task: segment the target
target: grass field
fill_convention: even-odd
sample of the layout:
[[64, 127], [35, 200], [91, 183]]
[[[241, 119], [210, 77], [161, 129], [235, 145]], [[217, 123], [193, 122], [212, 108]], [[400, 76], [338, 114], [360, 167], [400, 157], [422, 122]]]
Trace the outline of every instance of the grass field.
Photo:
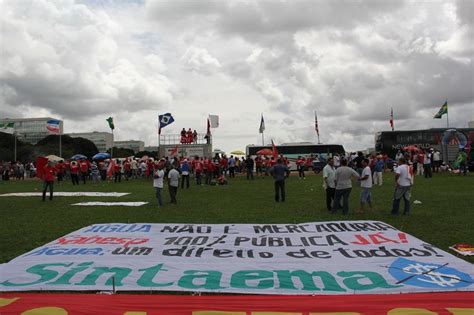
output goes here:
[[[384, 174], [384, 186], [373, 188], [373, 198], [376, 209], [376, 213], [355, 214], [360, 188], [354, 188], [351, 194], [350, 214], [346, 216], [329, 214], [325, 207], [325, 194], [322, 187], [322, 175], [308, 176], [306, 180], [300, 180], [294, 175], [287, 182], [287, 201], [283, 203], [273, 202], [273, 181], [269, 178], [257, 178], [253, 181], [248, 181], [243, 177], [232, 178], [228, 186], [197, 186], [191, 183], [190, 190], [178, 190], [178, 205], [169, 205], [168, 189], [164, 190], [165, 207], [158, 209], [151, 181], [140, 179], [116, 184], [107, 182], [96, 185], [89, 182], [85, 185], [74, 186], [69, 182], [54, 186], [56, 191], [105, 191], [130, 192], [131, 194], [120, 198], [88, 197], [58, 197], [51, 201], [42, 202], [38, 197], [0, 197], [0, 263], [6, 262], [23, 253], [87, 225], [94, 223], [131, 223], [135, 222], [162, 223], [293, 223], [338, 220], [359, 220], [370, 219], [383, 221], [447, 251], [449, 246], [456, 243], [474, 243], [474, 176], [462, 177], [450, 174], [435, 174], [433, 178], [428, 180], [418, 176], [412, 191], [412, 201], [420, 200], [422, 205], [412, 205], [412, 215], [393, 217], [390, 213], [394, 182], [392, 174]], [[0, 193], [41, 191], [42, 183], [35, 180], [0, 182]], [[70, 205], [81, 201], [149, 201], [147, 205], [139, 207], [79, 207]], [[468, 261], [474, 262], [471, 257]]]

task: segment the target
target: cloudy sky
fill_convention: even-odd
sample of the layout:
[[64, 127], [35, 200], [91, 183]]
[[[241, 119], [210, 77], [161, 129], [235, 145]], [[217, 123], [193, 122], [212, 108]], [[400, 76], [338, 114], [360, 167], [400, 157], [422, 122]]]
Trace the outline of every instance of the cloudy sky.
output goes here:
[[448, 99], [450, 125], [463, 128], [474, 119], [474, 0], [383, 1], [331, 0], [180, 0], [161, 1], [102, 0], [0, 0], [0, 118], [52, 116], [63, 119], [66, 132], [108, 131], [105, 118], [113, 115], [116, 126], [116, 140], [142, 139], [148, 145], [157, 145], [157, 117], [159, 113], [171, 112], [176, 120], [163, 133], [178, 133], [183, 126], [205, 132], [207, 114], [220, 115], [220, 127], [213, 130], [215, 147], [228, 151], [245, 148], [246, 144], [261, 144], [261, 136], [258, 131], [262, 112], [266, 123], [265, 138], [276, 142], [317, 141], [314, 129], [314, 109], [318, 114], [322, 143], [341, 143], [348, 149], [363, 149], [374, 146], [374, 132], [391, 129], [388, 122], [391, 106], [394, 111], [396, 129], [443, 127], [447, 121], [431, 119], [444, 101]]

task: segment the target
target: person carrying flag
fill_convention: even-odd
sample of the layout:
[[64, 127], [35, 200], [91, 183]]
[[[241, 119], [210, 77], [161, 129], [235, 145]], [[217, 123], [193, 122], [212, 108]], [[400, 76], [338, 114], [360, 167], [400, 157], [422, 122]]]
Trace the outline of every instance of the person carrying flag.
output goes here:
[[50, 195], [49, 200], [52, 201], [53, 199], [53, 189], [55, 178], [56, 173], [56, 169], [51, 161], [47, 161], [49, 162], [44, 166], [43, 171], [43, 179], [44, 181], [43, 186], [42, 201], [44, 202], [46, 198], [46, 192], [49, 186]]

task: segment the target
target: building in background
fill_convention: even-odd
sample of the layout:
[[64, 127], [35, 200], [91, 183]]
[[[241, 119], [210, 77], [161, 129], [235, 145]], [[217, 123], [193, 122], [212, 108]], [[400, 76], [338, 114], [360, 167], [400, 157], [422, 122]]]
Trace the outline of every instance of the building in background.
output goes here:
[[73, 138], [80, 138], [78, 137], [84, 138], [89, 140], [95, 144], [99, 152], [105, 152], [109, 149], [114, 145], [113, 136], [113, 134], [109, 132], [103, 132], [93, 131], [95, 132], [77, 133], [70, 133], [66, 134]]
[[158, 146], [145, 146], [144, 151], [146, 151], [153, 152], [153, 151], [157, 152], [158, 150]]
[[126, 149], [130, 149], [134, 151], [136, 153], [143, 151], [144, 151], [145, 145], [144, 146], [144, 141], [136, 140], [130, 140], [126, 141], [115, 141], [114, 143], [114, 147]]
[[468, 124], [468, 128], [474, 128], [474, 121], [470, 121]]
[[63, 134], [63, 121], [56, 118], [48, 117], [43, 117], [39, 118], [26, 118], [10, 119], [8, 118], [4, 119], [0, 119], [0, 124], [7, 124], [13, 122], [14, 124], [14, 132], [17, 136], [17, 139], [21, 141], [26, 143], [35, 144], [42, 139], [51, 134], [47, 128], [47, 121], [52, 120], [57, 120], [60, 122], [59, 126], [60, 130], [60, 134]]

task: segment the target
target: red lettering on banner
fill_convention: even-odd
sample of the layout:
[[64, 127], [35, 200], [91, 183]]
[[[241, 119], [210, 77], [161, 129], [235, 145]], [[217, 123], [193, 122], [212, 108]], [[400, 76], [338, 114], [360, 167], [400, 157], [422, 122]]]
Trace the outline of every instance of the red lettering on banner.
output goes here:
[[372, 244], [377, 245], [387, 243], [393, 243], [397, 244], [402, 243], [408, 243], [405, 233], [398, 233], [399, 240], [393, 239], [391, 239], [385, 236], [384, 236], [382, 232], [377, 232], [379, 233], [369, 234], [368, 234], [367, 238], [362, 235], [358, 234], [354, 235], [356, 239], [356, 241], [351, 242], [352, 244], [361, 245], [368, 245]]
[[70, 235], [72, 236], [67, 236], [59, 238], [57, 244], [61, 245], [74, 244], [89, 244], [112, 245], [118, 245], [123, 244], [124, 247], [128, 247], [129, 245], [133, 245], [142, 244], [147, 242], [150, 240], [147, 238], [129, 238], [113, 237], [87, 236]]

